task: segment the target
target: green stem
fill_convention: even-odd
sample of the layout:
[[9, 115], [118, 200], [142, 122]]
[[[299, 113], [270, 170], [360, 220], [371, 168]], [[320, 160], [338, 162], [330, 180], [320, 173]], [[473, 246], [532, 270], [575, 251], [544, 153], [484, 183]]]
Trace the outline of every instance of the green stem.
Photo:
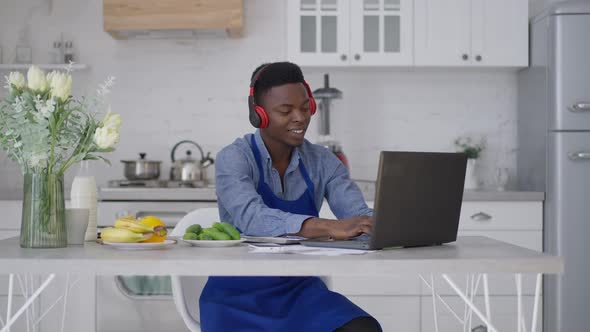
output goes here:
[[59, 173], [62, 174], [72, 165], [77, 161], [75, 157], [81, 153], [83, 153], [85, 157], [89, 150], [91, 145], [89, 141], [92, 140], [94, 132], [94, 127], [89, 124], [85, 127], [84, 135], [81, 139], [78, 144], [70, 156], [61, 168]]
[[56, 105], [56, 110], [51, 116], [49, 127], [50, 127], [51, 139], [50, 160], [48, 167], [48, 174], [52, 174], [53, 167], [55, 160], [55, 148], [56, 138], [58, 130], [57, 129], [59, 128], [56, 128], [57, 124], [55, 125], [53, 124], [56, 119], [55, 120], [55, 115], [57, 112], [57, 107]]
[[55, 157], [54, 155], [55, 145], [55, 135], [56, 134], [52, 133], [51, 145], [50, 162], [48, 166], [48, 173], [51, 174], [52, 174], [53, 165]]

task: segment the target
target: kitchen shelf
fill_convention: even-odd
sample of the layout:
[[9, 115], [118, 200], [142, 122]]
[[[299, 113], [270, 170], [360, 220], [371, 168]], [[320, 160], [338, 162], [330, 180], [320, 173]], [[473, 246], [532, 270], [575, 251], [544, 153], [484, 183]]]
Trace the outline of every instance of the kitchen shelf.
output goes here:
[[[26, 70], [33, 64], [0, 64], [0, 71], [15, 70]], [[46, 70], [65, 70], [68, 65], [66, 64], [35, 64], [40, 68]], [[85, 70], [90, 67], [86, 64], [73, 64], [72, 67], [73, 70]]]

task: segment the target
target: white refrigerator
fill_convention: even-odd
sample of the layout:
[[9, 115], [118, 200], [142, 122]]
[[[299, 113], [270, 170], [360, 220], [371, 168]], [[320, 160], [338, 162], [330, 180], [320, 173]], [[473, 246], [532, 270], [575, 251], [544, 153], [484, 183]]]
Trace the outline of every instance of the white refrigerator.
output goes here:
[[570, 1], [560, 3], [531, 20], [530, 49], [530, 67], [518, 73], [518, 131], [519, 145], [517, 157], [519, 185], [523, 189], [546, 191], [544, 209], [544, 251], [562, 256], [565, 264], [564, 275], [545, 277], [543, 290], [544, 318], [544, 331], [590, 331], [590, 226], [590, 1]]

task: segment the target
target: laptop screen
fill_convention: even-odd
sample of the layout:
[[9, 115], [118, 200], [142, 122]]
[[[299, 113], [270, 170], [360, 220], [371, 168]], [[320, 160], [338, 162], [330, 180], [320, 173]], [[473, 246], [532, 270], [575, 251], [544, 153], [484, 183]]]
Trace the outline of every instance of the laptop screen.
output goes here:
[[417, 246], [439, 244], [455, 241], [457, 233], [463, 193], [463, 189], [467, 158], [464, 153], [404, 152], [382, 151], [380, 157], [376, 190], [374, 212], [374, 227], [371, 242], [371, 248], [381, 248], [391, 246]]

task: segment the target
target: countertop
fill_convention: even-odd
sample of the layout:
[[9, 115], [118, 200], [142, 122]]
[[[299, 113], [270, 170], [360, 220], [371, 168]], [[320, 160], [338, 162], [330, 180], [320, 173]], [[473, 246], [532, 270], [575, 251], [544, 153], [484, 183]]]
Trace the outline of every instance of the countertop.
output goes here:
[[[124, 187], [120, 188], [98, 187], [98, 198], [102, 201], [216, 201], [215, 187], [195, 188], [134, 188]], [[489, 190], [484, 188], [479, 190], [465, 190], [463, 198], [464, 201], [544, 201], [545, 197], [545, 193], [541, 191], [529, 191], [509, 190], [505, 191]], [[375, 189], [374, 181], [355, 181], [359, 187], [366, 201], [374, 201]], [[0, 200], [22, 200], [22, 192], [12, 192], [0, 197]], [[66, 199], [69, 199], [69, 189], [66, 189]]]
[[[245, 275], [272, 275], [281, 276], [332, 275], [390, 276], [395, 274], [436, 273], [464, 273], [563, 273], [563, 258], [534, 251], [484, 237], [467, 236], [458, 238], [456, 242], [439, 246], [410, 248], [402, 250], [383, 250], [362, 255], [324, 256], [284, 254], [253, 254], [248, 252], [248, 248], [244, 243], [236, 247], [218, 248], [191, 247], [183, 243], [174, 245], [164, 250], [118, 250], [93, 242], [88, 242], [83, 245], [57, 249], [23, 249], [18, 246], [18, 237], [0, 241], [0, 265], [5, 273], [90, 273], [106, 275]], [[195, 264], [196, 256], [199, 263]], [[355, 268], [351, 269], [351, 263]]]
[[[98, 192], [99, 200], [106, 201], [143, 201], [147, 200], [156, 201], [216, 201], [215, 187], [199, 188], [114, 188], [101, 187]], [[545, 197], [545, 192], [529, 191], [505, 191], [487, 190], [484, 189], [480, 190], [465, 190], [463, 200], [466, 201], [543, 201]], [[366, 201], [374, 201], [375, 190], [375, 186], [373, 182], [365, 181], [357, 181]]]

